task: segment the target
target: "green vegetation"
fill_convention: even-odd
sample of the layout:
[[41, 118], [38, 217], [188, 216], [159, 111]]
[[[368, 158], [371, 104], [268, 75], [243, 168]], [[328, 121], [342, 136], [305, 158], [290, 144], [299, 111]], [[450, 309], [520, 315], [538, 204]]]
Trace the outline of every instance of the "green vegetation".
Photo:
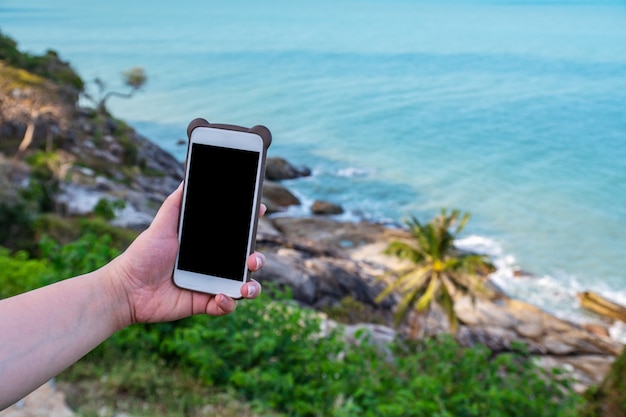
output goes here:
[[98, 202], [94, 208], [94, 213], [99, 216], [106, 220], [111, 220], [115, 218], [115, 209], [123, 209], [126, 205], [125, 200], [109, 200], [102, 197]]
[[608, 375], [599, 387], [594, 387], [588, 390], [585, 394], [586, 402], [580, 417], [617, 417], [626, 416], [626, 347], [614, 363]]
[[[241, 302], [235, 313], [222, 317], [197, 316], [173, 323], [135, 325], [117, 333], [57, 379], [66, 388], [70, 403], [84, 415], [95, 415], [103, 408], [128, 412], [135, 416], [171, 416], [208, 415], [220, 409], [220, 415], [361, 416], [572, 416], [580, 403], [580, 397], [572, 392], [567, 379], [546, 372], [534, 365], [522, 346], [515, 352], [494, 356], [486, 347], [462, 348], [449, 336], [413, 341], [400, 339], [387, 348], [377, 347], [366, 333], [357, 334], [357, 343], [350, 344], [343, 338], [340, 327], [322, 332], [323, 318], [314, 311], [296, 306], [287, 294], [266, 291], [258, 300]], [[25, 252], [0, 251], [0, 288], [4, 297], [92, 270], [107, 262], [119, 252], [109, 237], [87, 234], [74, 242], [62, 246], [48, 238], [42, 239], [41, 259], [29, 258]]]
[[373, 307], [357, 300], [353, 297], [348, 295], [341, 300], [338, 305], [324, 307], [320, 310], [330, 318], [341, 323], [353, 324], [367, 322], [367, 323], [382, 324], [387, 324], [386, 315], [382, 311], [374, 309]]
[[[391, 281], [378, 297], [379, 301], [398, 291], [401, 296], [396, 313], [396, 323], [400, 322], [413, 310], [419, 313], [428, 312], [433, 301], [439, 302], [449, 318], [450, 326], [453, 331], [457, 328], [458, 322], [453, 307], [454, 303], [453, 298], [456, 293], [473, 295], [489, 293], [479, 273], [490, 272], [493, 268], [485, 256], [459, 252], [454, 245], [454, 241], [469, 219], [468, 212], [459, 220], [460, 213], [457, 209], [449, 213], [443, 208], [441, 213], [429, 222], [423, 225], [415, 216], [406, 221], [413, 238], [412, 242], [397, 241], [390, 244], [385, 252], [410, 261], [411, 265], [400, 272], [399, 277]], [[412, 329], [415, 338], [417, 330], [417, 323], [413, 320]]]
[[122, 78], [125, 86], [129, 88], [129, 92], [108, 91], [105, 83], [101, 78], [96, 78], [94, 81], [98, 91], [97, 96], [94, 96], [86, 92], [84, 93], [85, 97], [93, 102], [100, 114], [105, 115], [109, 115], [106, 105], [107, 101], [112, 97], [126, 98], [130, 98], [146, 84], [147, 80], [147, 75], [142, 67], [134, 67], [122, 72]]
[[42, 55], [34, 55], [29, 53], [21, 52], [18, 48], [17, 43], [11, 38], [5, 35], [0, 32], [0, 59], [14, 67], [25, 70], [31, 73], [52, 81], [57, 84], [71, 87], [78, 91], [82, 91], [84, 85], [82, 80], [68, 63], [62, 61], [56, 51], [48, 50]]

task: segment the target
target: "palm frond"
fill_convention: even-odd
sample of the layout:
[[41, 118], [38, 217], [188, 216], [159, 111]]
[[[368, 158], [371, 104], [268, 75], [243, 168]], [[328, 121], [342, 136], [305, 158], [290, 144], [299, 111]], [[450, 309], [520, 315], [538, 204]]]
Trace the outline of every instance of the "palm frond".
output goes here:
[[414, 269], [410, 272], [402, 276], [398, 279], [400, 282], [398, 289], [403, 292], [407, 292], [419, 288], [425, 287], [425, 285], [429, 275], [431, 274], [431, 269], [424, 267]]
[[460, 261], [459, 262], [458, 268], [464, 270], [464, 272], [475, 274], [481, 274], [485, 275], [495, 271], [495, 266], [491, 262], [487, 256], [472, 253], [460, 255], [456, 258]]
[[454, 301], [447, 287], [443, 285], [441, 290], [441, 294], [439, 298], [439, 302], [448, 318], [451, 331], [455, 333], [458, 329], [458, 318], [454, 309]]
[[419, 263], [423, 258], [422, 254], [419, 247], [410, 244], [406, 242], [398, 241], [394, 241], [387, 246], [383, 252], [384, 254], [396, 256], [397, 258], [402, 259], [408, 260], [415, 263]]
[[376, 302], [380, 302], [396, 291], [403, 294], [410, 291], [408, 290], [417, 291], [423, 286], [426, 279], [425, 275], [429, 271], [425, 268], [413, 268], [404, 274], [399, 276], [379, 293], [376, 298]]
[[421, 296], [423, 291], [417, 291], [417, 292], [406, 294], [400, 301], [396, 307], [396, 311], [394, 315], [394, 321], [397, 326], [403, 321], [409, 311], [409, 307], [415, 304], [416, 300]]
[[430, 278], [430, 280], [426, 289], [420, 298], [418, 299], [415, 307], [418, 312], [422, 312], [428, 309], [431, 303], [435, 297], [438, 290], [440, 286], [440, 282], [437, 275], [433, 274]]
[[466, 212], [461, 219], [456, 229], [455, 230], [454, 235], [457, 235], [461, 233], [461, 232], [465, 227], [470, 218], [470, 213], [468, 212]]

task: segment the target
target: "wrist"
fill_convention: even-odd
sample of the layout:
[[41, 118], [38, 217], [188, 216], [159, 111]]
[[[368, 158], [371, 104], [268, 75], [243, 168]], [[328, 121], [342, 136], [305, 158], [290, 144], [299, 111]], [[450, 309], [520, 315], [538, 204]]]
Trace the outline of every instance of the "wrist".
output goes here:
[[104, 273], [104, 289], [114, 320], [116, 331], [124, 328], [134, 323], [130, 298], [124, 284], [124, 268], [119, 256], [100, 270]]

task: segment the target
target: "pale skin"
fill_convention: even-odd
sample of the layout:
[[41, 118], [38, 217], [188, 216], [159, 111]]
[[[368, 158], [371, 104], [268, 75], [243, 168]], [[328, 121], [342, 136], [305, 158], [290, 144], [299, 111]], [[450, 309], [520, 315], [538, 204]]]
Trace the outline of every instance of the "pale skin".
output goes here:
[[[150, 226], [131, 245], [126, 251], [108, 264], [98, 270], [0, 301], [0, 410], [11, 405], [74, 363], [118, 330], [135, 323], [167, 322], [198, 314], [206, 314], [216, 316], [228, 314], [235, 310], [237, 301], [223, 294], [213, 295], [180, 289], [172, 283], [172, 272], [178, 247], [177, 226], [182, 190], [180, 186], [165, 201]], [[255, 280], [241, 285], [242, 298], [254, 298], [260, 294], [261, 286]], [[261, 269], [265, 261], [263, 254], [255, 252], [246, 261], [251, 272]], [[266, 211], [262, 205], [262, 214]]]

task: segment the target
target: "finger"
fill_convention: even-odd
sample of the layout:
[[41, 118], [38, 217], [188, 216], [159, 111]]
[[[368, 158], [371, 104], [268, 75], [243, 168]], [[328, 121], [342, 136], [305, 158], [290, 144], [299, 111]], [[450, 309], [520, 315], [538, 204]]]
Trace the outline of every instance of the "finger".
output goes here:
[[262, 253], [258, 252], [254, 252], [253, 254], [248, 257], [247, 264], [249, 270], [253, 271], [257, 271], [261, 269], [265, 264], [265, 257]]
[[262, 203], [260, 206], [260, 217], [264, 216], [267, 210], [267, 206], [266, 205]]
[[214, 303], [209, 303], [207, 310], [207, 314], [211, 315], [218, 316], [229, 314], [235, 310], [236, 306], [236, 301], [230, 297], [223, 294], [218, 294], [213, 299]]
[[243, 297], [248, 299], [252, 299], [257, 297], [261, 292], [261, 286], [257, 281], [253, 280], [246, 283], [242, 286], [241, 292]]

